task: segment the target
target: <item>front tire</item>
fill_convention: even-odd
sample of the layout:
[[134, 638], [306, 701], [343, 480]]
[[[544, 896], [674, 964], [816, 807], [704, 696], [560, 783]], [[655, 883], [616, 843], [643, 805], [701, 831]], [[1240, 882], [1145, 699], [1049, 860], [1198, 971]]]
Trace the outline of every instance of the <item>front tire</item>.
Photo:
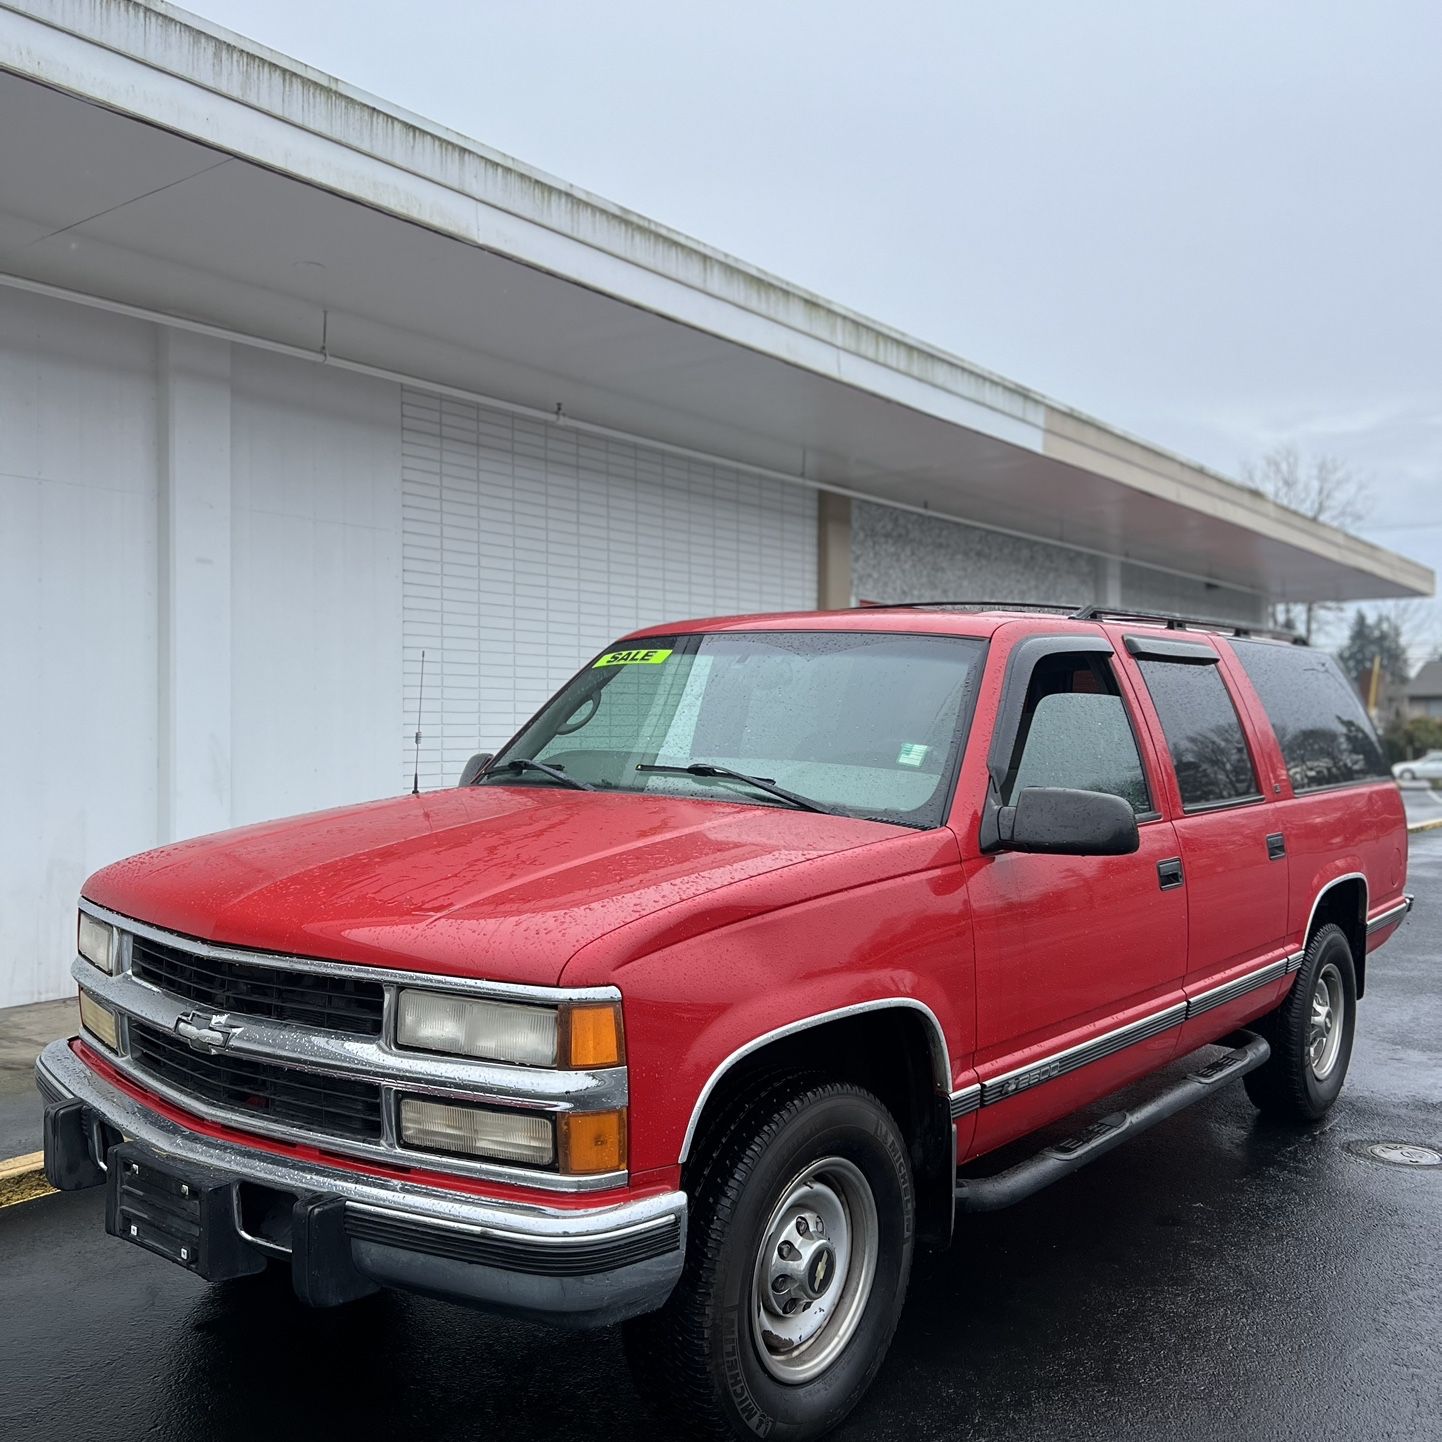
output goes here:
[[1416, 779], [1416, 775], [1414, 771], [1410, 769], [1403, 769], [1399, 774], [1399, 780], [1411, 781]]
[[914, 1195], [907, 1148], [893, 1117], [876, 1097], [848, 1084], [824, 1083], [805, 1086], [772, 1086], [713, 1131], [713, 1142], [692, 1187], [687, 1257], [682, 1277], [664, 1309], [626, 1325], [626, 1347], [639, 1389], [681, 1427], [677, 1435], [719, 1438], [762, 1436], [794, 1442], [819, 1437], [839, 1424], [859, 1401], [882, 1363], [904, 1302], [913, 1253]]
[[1319, 928], [1306, 948], [1296, 981], [1280, 1005], [1257, 1025], [1273, 1047], [1269, 1061], [1243, 1078], [1248, 1095], [1263, 1114], [1285, 1122], [1311, 1122], [1322, 1118], [1335, 1102], [1341, 1090], [1349, 1064], [1355, 1028], [1356, 1000], [1355, 966], [1350, 944], [1340, 928], [1330, 923]]

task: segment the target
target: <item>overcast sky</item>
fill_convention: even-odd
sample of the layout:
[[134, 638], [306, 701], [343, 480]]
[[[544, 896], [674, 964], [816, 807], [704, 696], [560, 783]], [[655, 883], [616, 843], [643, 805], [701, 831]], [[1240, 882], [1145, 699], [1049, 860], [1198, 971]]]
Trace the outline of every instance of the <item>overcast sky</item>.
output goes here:
[[1231, 474], [1279, 442], [1341, 457], [1370, 482], [1375, 514], [1365, 533], [1442, 571], [1442, 5], [1435, 0], [1272, 3], [1019, 0], [692, 4], [630, 0], [306, 4], [291, 0], [195, 0], [210, 19], [1120, 427]]

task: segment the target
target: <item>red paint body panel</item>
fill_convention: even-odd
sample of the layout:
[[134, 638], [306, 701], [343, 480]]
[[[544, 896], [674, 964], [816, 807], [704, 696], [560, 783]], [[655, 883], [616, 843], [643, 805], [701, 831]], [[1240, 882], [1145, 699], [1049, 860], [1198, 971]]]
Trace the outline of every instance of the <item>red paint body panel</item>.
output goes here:
[[[1407, 855], [1398, 788], [1381, 782], [1294, 797], [1268, 718], [1224, 640], [1213, 638], [1258, 767], [1261, 801], [1188, 817], [1182, 810], [1163, 733], [1118, 628], [1036, 615], [877, 610], [719, 619], [660, 626], [624, 639], [707, 630], [865, 630], [972, 636], [990, 641], [947, 827], [929, 831], [724, 800], [495, 785], [397, 799], [256, 826], [160, 849], [104, 869], [86, 884], [84, 895], [111, 910], [198, 938], [271, 951], [459, 977], [622, 989], [629, 1073], [631, 1190], [677, 1184], [678, 1161], [697, 1110], [728, 1063], [763, 1039], [849, 1009], [897, 1006], [935, 1037], [939, 1090], [961, 1091], [1143, 1019], [1300, 948], [1318, 892], [1341, 876], [1363, 876], [1371, 915], [1400, 899]], [[986, 755], [1012, 649], [1027, 636], [1080, 634], [1109, 641], [1158, 815], [1140, 826], [1141, 850], [1124, 857], [982, 855], [977, 837], [988, 785]], [[958, 1155], [975, 1156], [1060, 1117], [1267, 1010], [1291, 984], [1289, 976], [1092, 1063], [961, 1118]], [[565, 1206], [600, 1201], [450, 1177], [414, 1180]], [[1161, 891], [1156, 862], [1182, 856], [1185, 887]], [[1286, 861], [1267, 861], [1266, 836], [1283, 831]], [[175, 1112], [197, 1130], [236, 1134]]]
[[443, 791], [257, 825], [160, 848], [108, 867], [86, 882], [85, 896], [118, 912], [198, 938], [279, 952], [473, 978], [553, 985], [579, 948], [641, 916], [653, 920], [758, 876], [909, 833], [885, 824], [720, 801], [493, 785]]
[[[613, 974], [624, 995], [631, 1084], [634, 1162], [643, 1168], [675, 1163], [696, 1104], [711, 1078], [727, 1059], [759, 1037], [825, 1013], [890, 999], [940, 1023], [953, 1071], [957, 1057], [968, 1057], [973, 1047], [971, 937], [965, 890], [953, 843], [948, 845], [936, 865], [813, 900], [801, 901], [656, 949], [625, 964]], [[566, 980], [598, 975], [572, 968]]]

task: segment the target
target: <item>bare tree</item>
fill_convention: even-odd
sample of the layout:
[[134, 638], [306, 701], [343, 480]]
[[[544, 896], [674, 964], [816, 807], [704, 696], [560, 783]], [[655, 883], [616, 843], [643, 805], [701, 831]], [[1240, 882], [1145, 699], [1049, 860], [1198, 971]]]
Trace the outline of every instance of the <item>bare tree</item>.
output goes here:
[[[1319, 455], [1305, 460], [1293, 445], [1276, 447], [1243, 471], [1247, 483], [1280, 504], [1307, 517], [1345, 530], [1359, 525], [1368, 515], [1369, 492], [1367, 484], [1335, 456]], [[1323, 626], [1343, 609], [1339, 603], [1311, 601], [1298, 602], [1283, 600], [1273, 604], [1273, 624], [1299, 631], [1311, 643]]]

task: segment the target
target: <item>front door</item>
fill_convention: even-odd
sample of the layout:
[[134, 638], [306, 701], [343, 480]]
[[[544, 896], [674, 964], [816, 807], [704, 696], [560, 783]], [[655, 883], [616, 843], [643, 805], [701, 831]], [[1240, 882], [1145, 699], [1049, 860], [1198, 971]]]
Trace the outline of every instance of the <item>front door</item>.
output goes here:
[[1026, 637], [1011, 649], [993, 740], [991, 771], [1001, 804], [1011, 804], [1027, 786], [1064, 787], [1112, 793], [1130, 801], [1138, 819], [1139, 851], [1121, 856], [1034, 855], [995, 851], [968, 861], [968, 887], [975, 928], [978, 1070], [982, 1093], [973, 1151], [989, 1149], [1071, 1110], [1166, 1061], [1174, 1048], [1184, 1011], [1182, 984], [1186, 963], [1187, 902], [1185, 888], [1176, 882], [1177, 840], [1162, 812], [1153, 745], [1123, 694], [1107, 639]]

